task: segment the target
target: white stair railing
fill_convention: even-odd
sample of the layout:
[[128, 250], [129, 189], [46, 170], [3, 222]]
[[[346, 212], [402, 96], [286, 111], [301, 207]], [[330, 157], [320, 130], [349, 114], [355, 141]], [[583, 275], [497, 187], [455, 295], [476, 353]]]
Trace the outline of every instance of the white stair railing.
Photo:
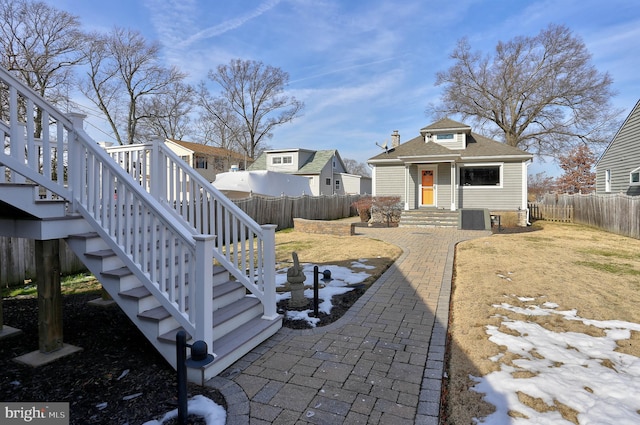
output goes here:
[[275, 225], [259, 225], [170, 149], [166, 145], [163, 140], [158, 140], [153, 143], [119, 146], [105, 148], [109, 155], [143, 187], [175, 215], [189, 225], [193, 232], [217, 236], [213, 253], [214, 258], [261, 301], [264, 307], [264, 317], [271, 319], [277, 317], [275, 294]]
[[81, 214], [94, 228], [124, 263], [189, 334], [212, 345], [212, 302], [205, 302], [212, 299], [213, 238], [209, 235], [202, 235], [173, 218], [161, 204], [145, 190], [96, 143], [82, 129], [82, 115], [76, 114], [64, 115], [4, 69], [0, 67], [0, 131], [5, 146], [0, 155], [0, 183], [34, 183], [40, 186], [39, 197], [54, 197], [67, 200], [69, 214]]

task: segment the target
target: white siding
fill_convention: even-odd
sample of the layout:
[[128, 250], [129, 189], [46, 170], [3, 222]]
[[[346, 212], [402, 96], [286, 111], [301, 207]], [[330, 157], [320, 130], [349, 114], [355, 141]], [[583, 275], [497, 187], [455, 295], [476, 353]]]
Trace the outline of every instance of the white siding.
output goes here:
[[[362, 178], [360, 176], [349, 174], [335, 174], [334, 180], [341, 179], [341, 192], [338, 194], [361, 194], [361, 182]], [[364, 192], [369, 194], [370, 192]]]
[[[333, 177], [332, 165], [331, 163], [327, 163], [321, 172], [319, 176], [319, 180], [318, 195], [330, 195], [334, 194], [335, 180]], [[330, 183], [328, 186], [326, 183], [328, 178]]]

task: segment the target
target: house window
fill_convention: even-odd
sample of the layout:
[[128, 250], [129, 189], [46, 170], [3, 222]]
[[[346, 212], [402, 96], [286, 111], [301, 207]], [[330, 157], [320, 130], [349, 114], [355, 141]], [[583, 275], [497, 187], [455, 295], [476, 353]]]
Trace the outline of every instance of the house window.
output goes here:
[[326, 180], [326, 185], [331, 185], [331, 180], [332, 179], [328, 178]]
[[605, 192], [611, 192], [611, 171], [612, 170], [609, 169], [605, 170]]
[[633, 185], [640, 185], [640, 167], [630, 172], [630, 184]]
[[335, 188], [336, 190], [340, 190], [340, 180], [336, 180], [335, 183]]
[[203, 156], [196, 156], [195, 161], [195, 168], [198, 169], [207, 169], [207, 158]]
[[501, 186], [501, 166], [497, 165], [484, 165], [482, 166], [464, 166], [460, 168], [460, 184], [466, 186]]
[[446, 133], [448, 134], [438, 134], [437, 136], [437, 140], [452, 140], [454, 139], [454, 135], [450, 133]]
[[271, 161], [272, 165], [291, 164], [292, 164], [292, 156], [274, 156]]
[[182, 154], [181, 159], [187, 163], [191, 162], [189, 160], [189, 156], [187, 155], [183, 155]]

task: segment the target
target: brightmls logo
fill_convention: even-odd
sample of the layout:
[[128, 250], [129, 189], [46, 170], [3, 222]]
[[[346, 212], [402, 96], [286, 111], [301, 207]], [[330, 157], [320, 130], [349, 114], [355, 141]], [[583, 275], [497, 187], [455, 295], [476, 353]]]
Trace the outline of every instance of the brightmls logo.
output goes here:
[[2, 424], [24, 424], [69, 425], [69, 403], [27, 403], [18, 402], [16, 403], [0, 403], [0, 419]]

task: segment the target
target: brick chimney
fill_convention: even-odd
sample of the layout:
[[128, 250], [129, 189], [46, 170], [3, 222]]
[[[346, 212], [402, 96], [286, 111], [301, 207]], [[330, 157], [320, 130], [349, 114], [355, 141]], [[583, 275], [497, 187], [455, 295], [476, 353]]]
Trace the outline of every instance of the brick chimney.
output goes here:
[[394, 130], [391, 136], [391, 147], [394, 148], [398, 147], [400, 144], [400, 135], [398, 131], [399, 130]]

